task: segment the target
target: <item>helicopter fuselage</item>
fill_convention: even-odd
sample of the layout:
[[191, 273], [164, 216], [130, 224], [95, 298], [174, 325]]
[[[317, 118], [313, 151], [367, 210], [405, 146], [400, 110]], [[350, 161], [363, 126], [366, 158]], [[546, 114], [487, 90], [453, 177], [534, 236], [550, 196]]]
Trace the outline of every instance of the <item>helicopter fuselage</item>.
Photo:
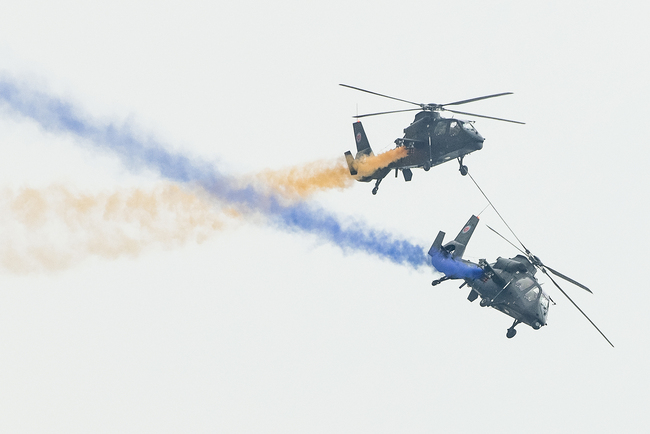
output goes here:
[[[509, 259], [500, 257], [492, 264], [481, 258], [477, 264], [462, 258], [466, 247], [479, 221], [477, 216], [472, 215], [455, 239], [443, 245], [445, 233], [440, 230], [428, 252], [433, 267], [445, 275], [431, 282], [433, 286], [452, 279], [464, 279], [462, 286], [469, 285], [471, 289], [467, 298], [471, 303], [481, 296], [481, 306], [485, 307], [489, 306], [513, 318], [514, 322], [506, 332], [506, 338], [513, 338], [516, 333], [516, 325], [523, 322], [536, 330], [546, 325], [550, 303], [555, 304], [548, 294], [544, 292], [535, 275], [537, 270], [542, 271], [553, 283], [608, 342], [613, 347], [612, 343], [596, 325], [576, 304], [551, 276], [551, 274], [568, 281], [591, 293], [590, 289], [580, 283], [544, 264], [522, 244], [521, 254]], [[493, 229], [489, 228], [494, 232], [503, 237]]]
[[473, 126], [471, 122], [440, 117], [437, 112], [423, 111], [416, 114], [414, 121], [404, 130], [404, 137], [396, 139], [397, 146], [405, 146], [408, 150], [408, 156], [392, 163], [392, 167], [405, 168], [417, 168], [421, 167], [427, 170], [432, 167], [453, 159], [461, 158], [470, 153], [482, 149], [484, 139]]
[[[400, 169], [404, 176], [405, 181], [410, 181], [412, 177], [412, 168], [423, 168], [426, 172], [432, 167], [453, 159], [458, 159], [460, 173], [464, 176], [468, 174], [468, 168], [463, 163], [464, 156], [482, 148], [484, 139], [472, 126], [472, 122], [440, 117], [439, 112], [446, 111], [456, 114], [472, 116], [514, 123], [523, 124], [522, 122], [456, 110], [446, 107], [456, 106], [487, 99], [512, 94], [512, 92], [505, 92], [477, 97], [443, 104], [432, 103], [424, 104], [390, 96], [344, 84], [339, 84], [344, 87], [417, 106], [419, 108], [414, 108], [370, 113], [354, 116], [357, 120], [363, 117], [382, 115], [401, 112], [418, 111], [413, 122], [404, 130], [404, 137], [395, 140], [396, 146], [408, 148], [407, 155], [387, 166], [388, 171], [377, 171], [358, 180], [365, 182], [376, 179], [373, 195], [377, 193], [380, 182], [390, 170], [395, 169], [395, 176]], [[360, 139], [355, 125], [355, 136], [357, 143], [358, 154], [367, 155], [371, 152], [367, 138]], [[356, 177], [355, 159], [349, 150], [345, 155], [351, 175]]]
[[486, 272], [481, 279], [464, 279], [472, 289], [468, 299], [473, 300], [481, 296], [481, 306], [488, 306], [498, 310], [513, 318], [518, 322], [524, 323], [537, 330], [546, 324], [550, 301], [550, 297], [543, 291], [535, 276], [536, 269], [525, 256], [519, 255], [509, 259], [499, 257], [495, 263], [489, 264], [483, 260], [479, 264]]

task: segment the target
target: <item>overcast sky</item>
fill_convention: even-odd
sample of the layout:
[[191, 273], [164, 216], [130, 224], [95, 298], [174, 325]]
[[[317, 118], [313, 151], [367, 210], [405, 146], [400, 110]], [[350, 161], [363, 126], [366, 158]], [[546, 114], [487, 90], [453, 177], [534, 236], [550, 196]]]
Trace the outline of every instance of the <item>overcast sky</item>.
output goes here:
[[[86, 125], [120, 131], [135, 141], [223, 175], [230, 185], [269, 172], [343, 164], [343, 151], [354, 149], [353, 114], [410, 108], [404, 104], [337, 86], [345, 83], [412, 101], [442, 103], [502, 92], [515, 94], [465, 105], [462, 110], [526, 122], [518, 125], [476, 118], [475, 128], [485, 137], [484, 149], [464, 159], [471, 172], [520, 239], [547, 264], [592, 288], [592, 295], [568, 283], [561, 285], [616, 345], [613, 349], [548, 280], [540, 279], [557, 304], [550, 309], [548, 326], [536, 331], [522, 324], [515, 339], [505, 339], [511, 318], [466, 300], [467, 290], [454, 281], [431, 287], [430, 281], [440, 276], [428, 267], [414, 267], [322, 234], [282, 224], [265, 207], [245, 212], [229, 197], [210, 195], [126, 151], [120, 153], [97, 136], [47, 124], [47, 113], [31, 106], [31, 118], [3, 99], [0, 109], [0, 220], [0, 432], [437, 432], [647, 432], [650, 393], [647, 261], [649, 194], [647, 119], [650, 97], [649, 6], [638, 2], [402, 2], [398, 5], [336, 1], [315, 5], [297, 1], [220, 3], [190, 2], [8, 2], [0, 16], [0, 78], [27, 93], [65, 104]], [[486, 208], [486, 200], [453, 161], [426, 172], [416, 169], [411, 183], [388, 176], [374, 197], [371, 184], [353, 183], [317, 192], [290, 204], [333, 218], [344, 226], [427, 249], [440, 229], [454, 237], [470, 216]], [[515, 256], [516, 250], [486, 228], [486, 223], [513, 239], [494, 211], [486, 209], [465, 254], [472, 260]], [[363, 120], [371, 144], [377, 153], [389, 150], [413, 117], [411, 112]]]

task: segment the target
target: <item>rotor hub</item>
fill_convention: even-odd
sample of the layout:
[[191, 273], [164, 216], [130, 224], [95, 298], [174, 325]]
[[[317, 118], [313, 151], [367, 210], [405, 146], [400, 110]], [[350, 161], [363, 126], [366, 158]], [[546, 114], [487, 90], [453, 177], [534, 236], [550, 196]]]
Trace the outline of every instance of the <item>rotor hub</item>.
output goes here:
[[443, 107], [439, 104], [434, 103], [430, 103], [428, 104], [421, 104], [422, 109], [428, 111], [439, 111], [443, 109]]

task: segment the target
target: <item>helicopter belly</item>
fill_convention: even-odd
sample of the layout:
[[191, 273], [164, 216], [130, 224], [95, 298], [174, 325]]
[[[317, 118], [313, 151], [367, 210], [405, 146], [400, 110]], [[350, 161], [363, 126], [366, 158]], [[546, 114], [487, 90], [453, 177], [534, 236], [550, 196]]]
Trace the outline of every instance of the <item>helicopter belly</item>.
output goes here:
[[435, 160], [433, 161], [433, 165], [438, 165], [450, 160], [459, 158], [469, 154], [477, 150], [473, 148], [464, 147], [459, 149], [454, 150], [450, 150], [441, 154], [442, 155], [434, 156]]
[[529, 324], [526, 320], [526, 317], [523, 315], [517, 310], [510, 306], [501, 305], [498, 305], [494, 306], [490, 306], [497, 310], [523, 323]]
[[482, 280], [474, 280], [469, 282], [470, 287], [474, 290], [483, 298], [494, 299], [498, 294], [501, 289], [501, 287], [491, 280], [484, 281]]
[[520, 311], [516, 306], [508, 305], [502, 304], [504, 305], [496, 305], [492, 307], [509, 316], [519, 321], [520, 322], [528, 325], [534, 329], [537, 330], [543, 326], [546, 325], [544, 321], [531, 315], [526, 310]]
[[[535, 329], [538, 329], [546, 324], [545, 319], [536, 314], [536, 309], [532, 309], [531, 303], [524, 301], [508, 284], [504, 287], [490, 279], [486, 281], [478, 280], [468, 282], [473, 291], [477, 292], [481, 299], [481, 306], [485, 307], [489, 306], [507, 315], [520, 322], [528, 325]], [[499, 273], [504, 277], [511, 277], [504, 273]]]
[[426, 171], [431, 167], [439, 165], [448, 161], [462, 157], [475, 151], [482, 148], [482, 142], [480, 142], [477, 147], [470, 147], [466, 146], [456, 149], [451, 149], [447, 146], [446, 149], [435, 149], [428, 146], [415, 146], [409, 147], [407, 156], [397, 161], [395, 165], [401, 168], [415, 168], [424, 167]]

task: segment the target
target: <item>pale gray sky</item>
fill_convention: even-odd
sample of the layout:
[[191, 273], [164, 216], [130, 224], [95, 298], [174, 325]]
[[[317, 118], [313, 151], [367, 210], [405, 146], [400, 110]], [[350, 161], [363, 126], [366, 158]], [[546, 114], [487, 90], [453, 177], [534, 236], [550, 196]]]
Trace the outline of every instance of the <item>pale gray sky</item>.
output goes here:
[[[548, 281], [544, 286], [558, 304], [550, 309], [548, 326], [536, 331], [521, 324], [514, 340], [504, 338], [511, 318], [466, 300], [467, 291], [451, 281], [432, 288], [433, 271], [397, 265], [361, 252], [347, 252], [315, 235], [279, 230], [262, 216], [223, 218], [223, 207], [214, 211], [224, 226], [217, 230], [203, 221], [178, 238], [165, 227], [137, 226], [130, 217], [103, 227], [104, 220], [41, 222], [31, 213], [16, 222], [15, 199], [26, 186], [52, 202], [69, 192], [97, 197], [139, 188], [149, 192], [170, 185], [154, 172], [130, 168], [87, 141], [57, 131], [47, 132], [3, 105], [0, 126], [3, 251], [18, 249], [34, 263], [45, 257], [64, 268], [59, 271], [0, 269], [0, 432], [474, 432], [489, 429], [501, 432], [647, 432], [650, 379], [646, 367], [650, 354], [645, 311], [650, 299], [647, 289], [648, 142], [645, 125], [650, 97], [647, 17], [650, 7], [638, 2], [413, 2], [390, 6], [367, 2], [332, 2], [316, 5], [296, 1], [219, 3], [191, 2], [9, 2], [0, 17], [0, 69], [5, 76], [77, 106], [89, 120], [130, 124], [138, 135], [155, 138], [173, 151], [213, 164], [234, 177], [340, 158], [353, 145], [352, 114], [406, 108], [403, 104], [338, 87], [340, 82], [409, 100], [441, 103], [506, 91], [515, 94], [463, 106], [467, 111], [524, 121], [523, 126], [477, 118], [476, 128], [486, 138], [484, 149], [466, 158], [470, 170], [522, 241], [548, 264], [592, 288], [594, 295], [562, 285], [617, 346], [613, 349]], [[308, 200], [345, 220], [356, 219], [427, 248], [439, 230], [454, 234], [487, 204], [468, 177], [461, 177], [454, 162], [424, 172], [417, 169], [410, 185], [389, 175], [375, 197], [369, 184], [319, 193]], [[487, 210], [465, 254], [471, 259], [513, 256], [517, 252], [484, 226], [508, 233], [493, 211]], [[412, 119], [412, 112], [363, 121], [374, 151], [388, 150]], [[113, 258], [83, 247], [89, 233], [114, 239], [126, 234], [142, 240], [143, 250]]]

